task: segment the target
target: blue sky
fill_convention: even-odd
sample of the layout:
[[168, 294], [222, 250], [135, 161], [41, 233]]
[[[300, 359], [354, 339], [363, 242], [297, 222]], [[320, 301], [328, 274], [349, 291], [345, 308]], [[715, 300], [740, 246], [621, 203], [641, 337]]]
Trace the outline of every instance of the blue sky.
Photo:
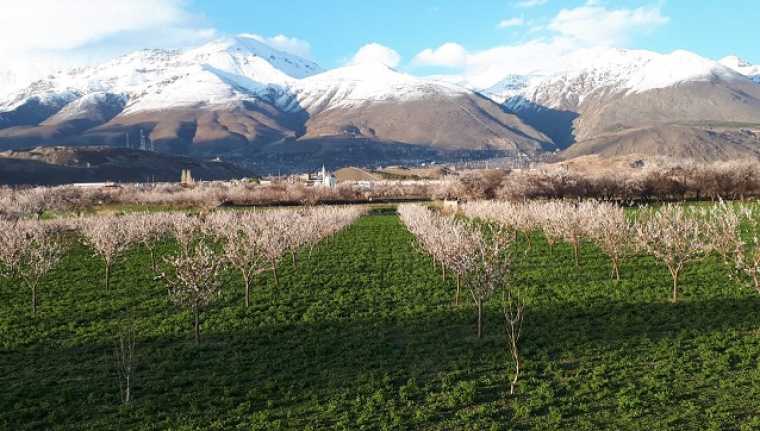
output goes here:
[[[348, 0], [317, 1], [310, 0], [266, 1], [226, 0], [194, 0], [190, 7], [207, 18], [211, 25], [228, 33], [251, 32], [266, 35], [281, 34], [307, 41], [310, 45], [313, 58], [326, 67], [335, 67], [350, 58], [360, 46], [374, 41], [395, 50], [407, 61], [426, 48], [437, 47], [446, 42], [456, 42], [470, 51], [481, 51], [501, 45], [516, 45], [533, 39], [552, 37], [555, 33], [535, 28], [549, 23], [563, 9], [569, 10], [585, 6], [587, 1], [550, 0], [533, 7], [521, 6], [519, 1], [501, 0], [415, 0], [352, 1]], [[716, 59], [734, 53], [755, 63], [760, 63], [760, 4], [752, 0], [697, 1], [693, 0], [676, 0], [654, 1], [617, 0], [596, 2], [597, 6], [613, 11], [646, 8], [658, 9], [667, 22], [633, 29], [621, 29], [625, 39], [622, 44], [626, 47], [641, 48], [664, 52], [685, 49]], [[500, 29], [499, 22], [517, 18], [522, 24]]]
[[484, 85], [508, 74], [550, 69], [550, 60], [575, 49], [600, 46], [648, 49], [664, 53], [683, 48], [716, 60], [733, 53], [755, 64], [760, 63], [760, 8], [755, 0], [414, 0], [97, 0], [4, 0], [0, 19], [0, 78], [6, 70], [27, 78], [58, 68], [97, 62], [145, 47], [167, 48], [196, 46], [218, 37], [243, 33], [257, 34], [278, 48], [309, 57], [328, 69], [361, 59], [377, 60], [413, 74], [448, 74], [465, 78], [469, 82]]

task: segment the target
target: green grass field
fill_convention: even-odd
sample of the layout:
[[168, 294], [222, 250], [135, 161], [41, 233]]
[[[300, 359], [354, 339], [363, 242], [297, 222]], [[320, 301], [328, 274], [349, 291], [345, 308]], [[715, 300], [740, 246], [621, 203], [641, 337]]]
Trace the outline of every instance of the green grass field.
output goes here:
[[[577, 272], [569, 246], [549, 247], [537, 236], [529, 253], [520, 255], [515, 265], [516, 282], [527, 290], [528, 302], [522, 350], [526, 368], [515, 397], [505, 395], [509, 364], [497, 297], [490, 303], [483, 340], [476, 339], [471, 305], [453, 306], [454, 281], [443, 280], [430, 259], [416, 250], [411, 236], [393, 213], [376, 212], [328, 240], [310, 255], [303, 253], [295, 269], [287, 258], [282, 264], [279, 290], [268, 273], [258, 277], [249, 310], [242, 305], [242, 283], [237, 274], [229, 274], [223, 297], [205, 313], [201, 347], [192, 342], [190, 315], [169, 304], [165, 288], [151, 279], [148, 255], [136, 249], [115, 268], [112, 291], [101, 288], [101, 265], [88, 249], [76, 245], [42, 288], [39, 316], [31, 317], [30, 294], [0, 280], [0, 429], [242, 429], [246, 430], [309, 429], [535, 429], [760, 430], [760, 295], [729, 282], [726, 271], [712, 258], [689, 267], [682, 280], [682, 302], [669, 303], [671, 280], [666, 269], [645, 256], [624, 263], [621, 284], [610, 282], [608, 259], [591, 245], [584, 246], [582, 268]], [[124, 319], [133, 321], [138, 331], [138, 361], [132, 405], [121, 406], [112, 357], [114, 331]]]

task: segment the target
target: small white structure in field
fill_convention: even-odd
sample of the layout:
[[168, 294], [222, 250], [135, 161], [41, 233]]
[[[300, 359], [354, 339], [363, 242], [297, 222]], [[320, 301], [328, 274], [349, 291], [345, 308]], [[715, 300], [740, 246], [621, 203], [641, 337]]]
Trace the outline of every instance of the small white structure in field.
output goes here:
[[337, 180], [335, 176], [335, 175], [328, 173], [323, 165], [320, 175], [322, 180], [321, 183], [322, 186], [330, 188], [335, 188], [337, 184]]
[[180, 179], [181, 184], [186, 185], [190, 185], [194, 183], [194, 180], [192, 176], [191, 171], [190, 169], [182, 169], [181, 174], [181, 181]]

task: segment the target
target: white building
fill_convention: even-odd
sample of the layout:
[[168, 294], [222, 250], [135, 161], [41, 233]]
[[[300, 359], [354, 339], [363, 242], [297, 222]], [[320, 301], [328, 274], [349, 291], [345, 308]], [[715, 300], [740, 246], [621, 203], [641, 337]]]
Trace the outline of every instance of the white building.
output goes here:
[[331, 188], [335, 188], [337, 184], [337, 179], [335, 175], [328, 173], [323, 165], [322, 169], [320, 173], [321, 181], [322, 186]]

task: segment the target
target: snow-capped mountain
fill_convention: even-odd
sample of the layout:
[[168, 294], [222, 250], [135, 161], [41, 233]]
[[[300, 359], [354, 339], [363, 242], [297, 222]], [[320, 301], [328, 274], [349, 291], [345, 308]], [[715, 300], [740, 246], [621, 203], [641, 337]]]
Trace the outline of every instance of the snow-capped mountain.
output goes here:
[[[372, 103], [395, 103], [423, 99], [428, 97], [445, 96], [455, 97], [470, 93], [471, 91], [457, 85], [444, 82], [423, 79], [399, 72], [381, 63], [368, 62], [334, 69], [299, 81], [292, 84], [290, 91], [300, 108], [312, 112], [338, 108], [350, 108]], [[292, 104], [288, 109], [294, 109]]]
[[497, 83], [490, 87], [482, 90], [482, 93], [499, 103], [504, 103], [514, 97], [523, 95], [527, 89], [541, 82], [545, 77], [536, 73], [535, 75], [509, 75]]
[[[306, 153], [333, 141], [407, 144], [400, 153], [413, 158], [410, 147], [462, 152], [515, 150], [531, 153], [570, 147], [567, 153], [661, 151], [673, 148], [671, 141], [717, 145], [718, 139], [743, 150], [760, 144], [760, 125], [760, 89], [750, 78], [757, 77], [758, 68], [731, 56], [718, 63], [683, 50], [664, 55], [648, 51], [601, 48], [576, 51], [561, 59], [565, 67], [523, 75], [510, 75], [487, 89], [473, 89], [457, 76], [414, 77], [379, 63], [360, 63], [325, 71], [313, 62], [272, 48], [254, 37], [242, 36], [220, 39], [191, 50], [143, 50], [100, 64], [54, 73], [23, 88], [0, 93], [0, 147], [13, 148], [43, 144], [98, 144], [128, 146], [144, 134], [162, 151], [236, 156], [260, 159], [270, 150], [278, 162], [283, 160], [282, 152], [307, 161]], [[680, 149], [685, 153], [701, 153], [693, 148]], [[312, 147], [301, 143], [321, 142]], [[2, 74], [0, 81], [13, 79]]]
[[676, 51], [670, 54], [661, 54], [649, 51], [602, 48], [575, 51], [561, 60], [566, 66], [562, 71], [525, 81], [523, 88], [514, 92], [513, 97], [519, 97], [511, 103], [522, 103], [526, 101], [553, 109], [574, 110], [579, 108], [588, 97], [616, 97], [671, 87], [685, 83], [706, 82], [717, 80], [729, 82], [743, 80], [742, 75], [725, 66], [687, 51]]
[[733, 55], [725, 57], [719, 61], [721, 64], [735, 71], [748, 77], [760, 85], [760, 65], [753, 65], [740, 57]]
[[191, 151], [220, 152], [300, 138], [325, 139], [337, 136], [406, 143], [456, 150], [516, 150], [534, 152], [553, 146], [552, 141], [478, 93], [455, 84], [414, 77], [381, 64], [361, 63], [325, 71], [311, 61], [276, 50], [252, 37], [239, 36], [221, 39], [187, 51], [153, 49], [132, 53], [105, 63], [57, 73], [0, 99], [0, 146], [19, 147], [42, 141], [128, 145], [144, 133], [166, 151]]
[[32, 97], [37, 97], [44, 104], [48, 99], [71, 101], [92, 93], [107, 93], [121, 95], [127, 99], [126, 111], [132, 113], [166, 108], [205, 105], [218, 105], [238, 102], [260, 92], [266, 93], [272, 86], [286, 86], [298, 79], [322, 72], [321, 68], [314, 63], [276, 50], [250, 37], [241, 36], [218, 40], [188, 52], [155, 49], [139, 51], [100, 65], [79, 68], [57, 73], [12, 95], [0, 104], [0, 112], [12, 110]]
[[466, 88], [446, 82], [414, 77], [397, 71], [383, 64], [370, 62], [342, 67], [301, 80], [291, 87], [292, 102], [284, 108], [288, 110], [305, 110], [309, 115], [306, 137], [310, 138], [348, 134], [423, 145], [428, 144], [447, 149], [495, 149], [534, 152], [553, 146], [548, 138], [525, 124], [515, 116], [504, 112], [492, 101]]
[[[499, 91], [506, 86], [504, 106], [532, 126], [548, 135], [561, 147], [572, 147], [568, 152], [577, 155], [605, 151], [646, 152], [667, 152], [671, 141], [712, 142], [719, 138], [709, 128], [719, 124], [722, 129], [731, 129], [733, 143], [756, 145], [756, 137], [742, 134], [740, 124], [760, 124], [760, 87], [743, 74], [723, 64], [683, 50], [664, 55], [648, 51], [601, 48], [576, 51], [563, 58], [560, 71], [533, 78], [509, 77], [490, 92], [496, 100], [500, 100]], [[701, 150], [683, 149], [684, 154], [667, 154], [679, 156], [698, 154]]]

